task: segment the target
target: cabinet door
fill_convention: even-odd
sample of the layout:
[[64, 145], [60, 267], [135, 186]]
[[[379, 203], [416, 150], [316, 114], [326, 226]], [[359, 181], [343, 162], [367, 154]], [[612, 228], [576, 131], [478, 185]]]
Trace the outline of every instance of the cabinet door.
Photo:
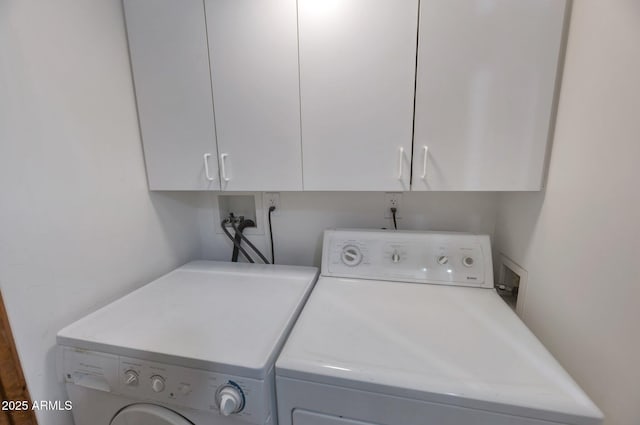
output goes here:
[[302, 190], [302, 179], [297, 34], [296, 0], [205, 0], [216, 120], [216, 130], [219, 152], [223, 190]]
[[412, 190], [541, 190], [553, 107], [557, 67], [561, 43], [565, 5], [564, 0], [422, 0], [420, 14]]
[[149, 186], [151, 190], [219, 190], [216, 142], [204, 10], [202, 0], [125, 0], [124, 3], [130, 52]]
[[304, 186], [305, 190], [408, 190], [410, 175], [418, 6], [418, 0], [298, 0], [301, 113]]

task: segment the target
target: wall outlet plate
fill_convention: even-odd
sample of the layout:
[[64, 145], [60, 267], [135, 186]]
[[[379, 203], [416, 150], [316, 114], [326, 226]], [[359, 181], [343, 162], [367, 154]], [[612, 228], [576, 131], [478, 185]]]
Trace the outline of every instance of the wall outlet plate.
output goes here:
[[392, 219], [391, 207], [396, 207], [396, 219], [401, 219], [401, 210], [400, 205], [402, 196], [402, 192], [385, 192], [384, 196], [385, 212], [384, 218], [388, 219]]
[[276, 207], [272, 214], [274, 215], [278, 215], [281, 207], [280, 200], [280, 192], [265, 192], [263, 197], [264, 208], [268, 215], [269, 207]]

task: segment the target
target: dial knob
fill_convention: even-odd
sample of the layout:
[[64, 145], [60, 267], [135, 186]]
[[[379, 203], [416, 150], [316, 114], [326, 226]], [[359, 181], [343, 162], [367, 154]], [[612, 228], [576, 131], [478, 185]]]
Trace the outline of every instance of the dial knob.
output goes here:
[[400, 254], [396, 251], [395, 250], [392, 254], [391, 258], [393, 263], [399, 263], [401, 259]]
[[474, 263], [474, 259], [471, 257], [467, 256], [463, 258], [462, 262], [465, 267], [472, 267]]
[[136, 371], [132, 370], [127, 370], [124, 377], [124, 381], [127, 386], [137, 386], [139, 381], [138, 373]]
[[165, 388], [165, 382], [164, 378], [158, 375], [155, 375], [151, 377], [151, 386], [153, 391], [157, 393], [162, 392]]
[[348, 245], [343, 248], [341, 256], [342, 262], [349, 267], [353, 267], [359, 264], [362, 260], [362, 254], [361, 249], [354, 245]]
[[443, 265], [447, 264], [449, 260], [448, 256], [444, 255], [442, 255], [437, 257], [437, 263], [441, 265]]
[[227, 416], [231, 415], [231, 414], [240, 412], [244, 406], [244, 397], [240, 389], [232, 385], [225, 385], [218, 391], [217, 398], [218, 406], [222, 415]]

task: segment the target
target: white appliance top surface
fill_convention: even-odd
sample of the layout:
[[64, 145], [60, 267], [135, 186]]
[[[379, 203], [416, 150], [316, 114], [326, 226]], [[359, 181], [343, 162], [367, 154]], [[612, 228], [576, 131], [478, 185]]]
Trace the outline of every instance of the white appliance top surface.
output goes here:
[[200, 261], [185, 265], [150, 283], [61, 330], [58, 334], [58, 344], [98, 351], [258, 378], [264, 377], [270, 368], [314, 283], [318, 272], [317, 268]]
[[438, 402], [574, 424], [600, 424], [601, 413], [571, 378], [493, 289], [459, 287], [328, 277], [320, 277], [276, 364], [277, 375]]

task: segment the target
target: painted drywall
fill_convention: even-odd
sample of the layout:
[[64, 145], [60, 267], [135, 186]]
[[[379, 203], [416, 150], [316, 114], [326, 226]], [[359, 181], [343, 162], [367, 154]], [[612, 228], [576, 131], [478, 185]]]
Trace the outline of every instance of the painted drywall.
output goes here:
[[[296, 265], [320, 265], [323, 229], [331, 228], [392, 228], [393, 222], [384, 216], [389, 216], [384, 192], [281, 192], [280, 197], [281, 208], [272, 216], [276, 263]], [[462, 231], [488, 234], [493, 235], [497, 210], [497, 194], [490, 192], [421, 192], [417, 193], [403, 193], [400, 199], [398, 228], [408, 230]], [[230, 260], [233, 244], [220, 232], [217, 199], [215, 193], [200, 198], [199, 221], [203, 239], [203, 256], [209, 259]], [[262, 218], [262, 231], [248, 237], [265, 253], [269, 252], [268, 230], [264, 231], [266, 207], [257, 212]], [[259, 200], [263, 194], [257, 194]]]
[[529, 280], [524, 302], [523, 319], [604, 412], [606, 425], [637, 425], [640, 421], [640, 333], [637, 328], [640, 323], [640, 273], [637, 266], [640, 253], [640, 192], [638, 186], [640, 151], [640, 2], [633, 0], [606, 2], [594, 0], [574, 1], [553, 149], [546, 192], [538, 194], [512, 193], [501, 196], [496, 229], [496, 249], [505, 253], [527, 270]]
[[[31, 395], [36, 400], [66, 400], [66, 392], [55, 376], [54, 348], [56, 332], [65, 325], [184, 262], [199, 257], [200, 245], [196, 222], [194, 194], [150, 194], [147, 189], [120, 1], [58, 1], [0, 0], [0, 284]], [[38, 412], [39, 425], [71, 425], [69, 412]]]

